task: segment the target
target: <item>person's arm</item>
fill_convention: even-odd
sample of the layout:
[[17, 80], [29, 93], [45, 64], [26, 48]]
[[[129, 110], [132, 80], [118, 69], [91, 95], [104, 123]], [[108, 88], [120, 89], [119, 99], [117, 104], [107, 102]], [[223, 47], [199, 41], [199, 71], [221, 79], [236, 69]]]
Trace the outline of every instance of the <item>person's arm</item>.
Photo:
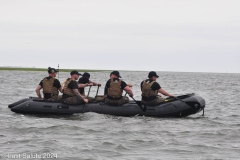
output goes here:
[[123, 89], [130, 95], [128, 96], [133, 97], [133, 93], [130, 87], [128, 86], [127, 86]]
[[84, 98], [78, 91], [78, 89], [73, 89], [73, 91], [75, 94], [79, 99], [84, 99], [82, 100], [86, 103], [88, 103], [88, 99]]
[[55, 79], [53, 86], [59, 89], [57, 90], [62, 93], [62, 85], [61, 85], [59, 80]]
[[89, 79], [89, 84], [92, 84], [94, 86], [101, 86], [101, 84], [99, 83], [94, 82], [90, 80]]
[[91, 83], [87, 83], [87, 86], [93, 86], [95, 84]]
[[83, 88], [89, 86], [88, 83], [84, 84], [80, 83], [78, 83], [78, 87], [81, 88]]
[[38, 85], [35, 91], [39, 99], [43, 100], [42, 96], [41, 95], [40, 91], [42, 88], [42, 86], [40, 85]]
[[173, 97], [175, 96], [171, 94], [170, 94], [161, 88], [157, 91], [160, 93], [166, 96]]
[[94, 85], [93, 82], [92, 82], [89, 80], [83, 79], [79, 79], [78, 84], [79, 89], [80, 88], [84, 88], [88, 86], [93, 86]]

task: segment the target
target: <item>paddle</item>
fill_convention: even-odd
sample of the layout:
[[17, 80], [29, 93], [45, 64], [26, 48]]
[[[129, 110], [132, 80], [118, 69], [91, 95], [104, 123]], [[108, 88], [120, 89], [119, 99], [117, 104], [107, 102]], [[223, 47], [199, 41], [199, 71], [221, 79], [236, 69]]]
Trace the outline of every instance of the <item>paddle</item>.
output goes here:
[[100, 86], [99, 85], [97, 89], [96, 96], [97, 96], [99, 89]]
[[[140, 101], [136, 101], [133, 97], [130, 96], [139, 107], [143, 112], [146, 112], [147, 106], [146, 105], [141, 103]], [[134, 85], [131, 84], [127, 84], [127, 86], [131, 87]], [[125, 94], [126, 97], [127, 93], [127, 91]], [[143, 104], [143, 108], [142, 106]]]
[[[85, 106], [86, 102], [84, 102], [83, 114], [85, 112], [86, 106], [86, 104]], [[86, 98], [88, 98], [90, 91], [90, 90], [92, 86], [90, 86], [89, 89], [88, 94]]]
[[187, 103], [182, 100], [176, 97], [172, 97], [184, 103]]
[[[143, 112], [146, 112], [147, 108], [147, 106], [146, 105], [141, 103], [140, 101], [136, 101], [133, 97], [131, 97], [134, 101], [140, 108]], [[143, 107], [142, 108], [142, 106], [143, 106]]]
[[[172, 98], [180, 101], [188, 105], [186, 102], [174, 96], [173, 98], [172, 96]], [[168, 99], [165, 99], [165, 102], [168, 102]]]
[[90, 91], [90, 90], [92, 86], [90, 86], [89, 89], [87, 97], [88, 98]]

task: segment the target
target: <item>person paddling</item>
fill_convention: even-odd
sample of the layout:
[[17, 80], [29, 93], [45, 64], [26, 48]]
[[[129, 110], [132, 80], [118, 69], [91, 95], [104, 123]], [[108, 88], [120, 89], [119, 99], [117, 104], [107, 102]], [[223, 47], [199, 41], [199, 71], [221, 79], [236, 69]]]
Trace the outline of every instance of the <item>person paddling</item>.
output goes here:
[[[93, 86], [99, 86], [100, 88], [101, 84], [99, 83], [97, 83], [90, 80], [90, 74], [87, 72], [86, 72], [82, 75], [81, 79], [80, 77], [78, 82], [79, 90], [80, 94], [85, 96], [85, 87], [90, 86], [90, 87]], [[88, 102], [93, 102], [96, 100], [92, 97], [87, 96], [87, 99], [90, 101]], [[89, 90], [90, 92], [90, 89]]]
[[41, 95], [40, 90], [43, 89], [43, 91], [44, 99], [49, 100], [55, 101], [58, 100], [59, 91], [62, 92], [62, 88], [60, 83], [58, 79], [55, 78], [57, 74], [58, 70], [57, 70], [54, 68], [48, 67], [48, 72], [49, 76], [44, 78], [45, 79], [41, 80], [39, 84], [35, 90], [36, 93], [39, 99], [43, 100], [42, 96]]
[[105, 88], [104, 95], [106, 96], [105, 101], [106, 104], [113, 105], [122, 105], [129, 102], [129, 101], [128, 97], [124, 96], [122, 96], [123, 90], [124, 90], [128, 93], [130, 97], [133, 97], [133, 93], [131, 89], [125, 82], [120, 79], [121, 77], [119, 72], [118, 71], [114, 71], [110, 73], [110, 78], [107, 82], [105, 86]]
[[150, 73], [149, 71], [148, 78], [150, 79], [143, 80], [140, 85], [141, 86], [142, 96], [142, 103], [148, 105], [157, 105], [165, 100], [163, 98], [157, 94], [160, 93], [166, 96], [175, 97], [171, 94], [170, 94], [164, 90], [162, 88], [159, 83], [156, 82], [156, 79], [159, 77], [155, 71], [151, 71]]
[[72, 72], [71, 70], [70, 76], [71, 74], [71, 78], [68, 78], [64, 83], [63, 93], [62, 100], [60, 100], [64, 103], [71, 104], [79, 104], [88, 103], [88, 99], [86, 98], [78, 92], [78, 85], [76, 80], [78, 80], [79, 76], [80, 75], [81, 75], [78, 71], [74, 70]]

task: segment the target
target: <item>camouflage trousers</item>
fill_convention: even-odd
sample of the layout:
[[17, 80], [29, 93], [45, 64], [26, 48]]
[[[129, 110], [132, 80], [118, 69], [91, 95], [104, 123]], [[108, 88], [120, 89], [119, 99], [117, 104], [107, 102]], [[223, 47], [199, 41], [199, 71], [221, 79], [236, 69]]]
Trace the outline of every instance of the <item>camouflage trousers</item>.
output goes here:
[[104, 102], [104, 101], [106, 97], [107, 96], [102, 95], [99, 95], [95, 96], [96, 103], [97, 102]]
[[47, 99], [44, 100], [53, 101], [58, 101], [59, 99], [59, 95], [53, 95], [51, 98]]
[[87, 97], [88, 101], [88, 103], [92, 103], [97, 102], [95, 98], [93, 97]]
[[163, 98], [159, 96], [157, 96], [154, 100], [150, 101], [146, 101], [142, 100], [141, 102], [144, 104], [151, 106], [155, 106], [164, 101], [164, 98]]
[[65, 98], [67, 99], [62, 99], [62, 102], [68, 104], [84, 104], [84, 103], [83, 99], [80, 99], [76, 96], [72, 96], [74, 97]]
[[119, 100], [111, 100], [107, 98], [105, 98], [105, 104], [117, 106], [120, 106], [129, 102], [129, 98], [125, 96], [124, 96]]
[[58, 99], [56, 98], [48, 98], [50, 99], [46, 99], [44, 100], [53, 101], [58, 101]]
[[44, 100], [53, 101], [58, 101], [59, 103], [60, 99], [61, 101], [62, 95], [57, 95], [59, 96], [53, 96], [52, 98], [46, 99]]
[[53, 97], [49, 99], [46, 100], [50, 101], [53, 101], [62, 102], [62, 95], [58, 95], [57, 97]]

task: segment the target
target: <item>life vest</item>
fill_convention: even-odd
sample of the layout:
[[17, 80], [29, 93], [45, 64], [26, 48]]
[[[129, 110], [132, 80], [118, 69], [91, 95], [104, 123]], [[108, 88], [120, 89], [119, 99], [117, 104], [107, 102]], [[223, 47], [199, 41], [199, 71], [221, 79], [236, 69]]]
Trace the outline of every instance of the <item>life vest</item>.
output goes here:
[[71, 78], [68, 78], [65, 82], [63, 89], [63, 94], [66, 94], [72, 97], [76, 95], [75, 94], [72, 89], [68, 88], [69, 83], [73, 81]]
[[144, 82], [143, 80], [142, 89], [142, 96], [145, 97], [150, 98], [148, 97], [153, 97], [158, 95], [158, 90], [152, 90], [151, 88], [153, 84], [155, 81], [150, 82], [146, 80]]
[[123, 90], [121, 88], [121, 82], [123, 81], [119, 80], [115, 80], [111, 79], [110, 85], [110, 89], [109, 87], [108, 90], [107, 95], [112, 98], [118, 98], [122, 97]]
[[54, 87], [53, 85], [55, 78], [53, 77], [49, 79], [49, 77], [46, 77], [42, 80], [43, 84], [43, 93], [48, 93], [52, 94], [52, 98], [57, 97], [58, 97], [59, 91], [58, 93], [58, 88]]

